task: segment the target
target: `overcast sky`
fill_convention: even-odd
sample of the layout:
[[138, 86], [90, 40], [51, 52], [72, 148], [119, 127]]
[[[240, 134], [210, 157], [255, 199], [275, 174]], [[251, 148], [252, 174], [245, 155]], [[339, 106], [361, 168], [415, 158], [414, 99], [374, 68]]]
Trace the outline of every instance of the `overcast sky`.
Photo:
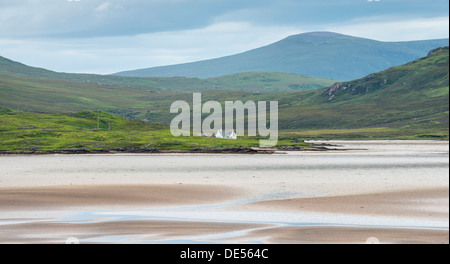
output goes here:
[[449, 24], [449, 0], [443, 0], [271, 0], [0, 0], [0, 55], [29, 65], [41, 67], [57, 71], [107, 74], [127, 70], [188, 62], [234, 54], [269, 44], [284, 38], [290, 35], [313, 31], [330, 31], [384, 41], [397, 41], [448, 38]]

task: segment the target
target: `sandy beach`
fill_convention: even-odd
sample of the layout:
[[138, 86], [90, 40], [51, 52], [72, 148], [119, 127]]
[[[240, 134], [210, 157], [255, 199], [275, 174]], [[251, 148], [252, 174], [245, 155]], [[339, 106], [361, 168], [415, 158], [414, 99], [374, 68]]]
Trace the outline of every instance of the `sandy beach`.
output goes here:
[[348, 151], [306, 152], [282, 152], [270, 155], [216, 154], [164, 154], [48, 155], [0, 155], [0, 243], [64, 243], [67, 238], [76, 237], [83, 243], [324, 243], [365, 243], [369, 237], [376, 237], [382, 243], [449, 243], [448, 221], [449, 217], [448, 142], [436, 141], [339, 141], [318, 143], [332, 144]]

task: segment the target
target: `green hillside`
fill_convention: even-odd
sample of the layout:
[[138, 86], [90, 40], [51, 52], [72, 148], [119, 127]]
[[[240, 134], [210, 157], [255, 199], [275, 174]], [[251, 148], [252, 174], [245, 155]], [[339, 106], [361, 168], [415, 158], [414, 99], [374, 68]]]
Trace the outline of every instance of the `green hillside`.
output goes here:
[[[449, 112], [449, 47], [444, 47], [432, 51], [428, 56], [398, 67], [394, 67], [379, 73], [372, 74], [364, 78], [349, 82], [337, 83], [329, 88], [305, 93], [295, 93], [296, 100], [286, 98], [281, 116], [282, 129], [320, 130], [341, 129], [357, 129], [355, 133], [382, 135], [386, 138], [400, 136], [415, 135], [420, 138], [448, 138]], [[298, 135], [306, 136], [305, 132]]]
[[[261, 100], [266, 101], [275, 100], [279, 102], [279, 123], [283, 135], [296, 136], [307, 138], [373, 138], [396, 139], [448, 139], [449, 131], [448, 127], [449, 113], [449, 82], [448, 69], [449, 51], [446, 47], [434, 50], [427, 56], [401, 66], [394, 67], [382, 72], [376, 73], [354, 81], [337, 83], [328, 88], [306, 91], [275, 94], [252, 94], [217, 92], [206, 92], [202, 94], [204, 101], [217, 99], [226, 100]], [[176, 98], [187, 101], [191, 100], [192, 94], [178, 94], [174, 95], [161, 95], [158, 101], [153, 103], [160, 109], [165, 109]], [[158, 112], [142, 113], [137, 117], [153, 119], [160, 118], [169, 120], [171, 116], [165, 111]]]
[[304, 75], [296, 74], [270, 72], [262, 73], [245, 73], [215, 78], [205, 79], [179, 77], [167, 78], [162, 77], [146, 78], [138, 78], [107, 75], [83, 74], [61, 73], [55, 72], [40, 68], [32, 67], [10, 60], [0, 56], [0, 75], [5, 83], [9, 77], [19, 78], [23, 82], [29, 78], [31, 83], [36, 82], [42, 83], [42, 81], [56, 83], [55, 81], [63, 81], [62, 86], [76, 82], [76, 86], [84, 85], [86, 87], [90, 86], [100, 88], [104, 87], [130, 91], [131, 92], [159, 92], [163, 91], [184, 92], [198, 92], [216, 90], [222, 90], [245, 91], [263, 93], [268, 93], [285, 92], [303, 90], [308, 90], [326, 87], [335, 82], [332, 80], [318, 78]]
[[[279, 125], [283, 135], [305, 138], [359, 138], [414, 139], [425, 138], [448, 139], [449, 93], [448, 59], [449, 51], [447, 47], [431, 51], [429, 55], [401, 66], [393, 67], [381, 72], [372, 74], [354, 81], [337, 83], [327, 88], [304, 91], [277, 93], [258, 93], [220, 90], [202, 92], [203, 102], [210, 100], [225, 101], [279, 101]], [[0, 105], [14, 109], [33, 111], [74, 113], [88, 109], [104, 111], [126, 117], [144, 120], [154, 123], [168, 125], [175, 115], [169, 112], [170, 105], [177, 100], [192, 102], [192, 92], [180, 91], [153, 90], [141, 87], [134, 87], [126, 89], [119, 85], [109, 85], [67, 81], [8, 76], [0, 76]], [[222, 82], [230, 82], [246, 86], [246, 73], [223, 77]], [[264, 73], [259, 73], [259, 79], [270, 78]]]
[[245, 72], [282, 72], [302, 74], [324, 78], [343, 81], [357, 79], [372, 73], [384, 70], [390, 67], [400, 65], [424, 56], [432, 49], [448, 45], [449, 39], [400, 42], [384, 42], [350, 36], [329, 32], [313, 32], [291, 36], [270, 45], [234, 55], [213, 59], [183, 64], [165, 66], [121, 72], [115, 75], [149, 77], [156, 76], [169, 77], [178, 76], [208, 78]]
[[243, 91], [257, 93], [275, 93], [296, 91], [305, 90], [309, 90], [327, 87], [333, 84], [335, 81], [304, 75], [288, 73], [258, 72], [252, 73], [240, 73], [213, 78], [206, 79], [210, 86], [218, 88], [207, 90], [224, 90]]
[[[244, 137], [234, 140], [200, 137], [173, 137], [167, 127], [136, 120], [128, 119], [102, 112], [85, 111], [73, 114], [51, 114], [22, 112], [0, 107], [0, 153], [80, 153], [120, 151], [131, 152], [154, 152], [168, 150], [206, 151], [247, 151], [247, 147], [259, 147], [259, 138]], [[304, 147], [309, 145], [302, 142], [294, 142], [288, 138], [282, 138], [278, 141], [279, 146], [291, 146]]]

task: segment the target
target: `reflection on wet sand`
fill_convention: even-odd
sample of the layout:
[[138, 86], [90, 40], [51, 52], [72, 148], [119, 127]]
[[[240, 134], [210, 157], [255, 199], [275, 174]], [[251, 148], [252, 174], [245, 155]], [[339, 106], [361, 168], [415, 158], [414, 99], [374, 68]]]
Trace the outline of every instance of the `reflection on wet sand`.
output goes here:
[[349, 142], [329, 142], [348, 151], [278, 153], [273, 155], [166, 154], [158, 155], [76, 155], [0, 156], [0, 243], [63, 243], [68, 237], [76, 237], [83, 243], [364, 243], [368, 237], [377, 237], [381, 243], [448, 243], [449, 198], [448, 193], [448, 142], [432, 141], [371, 141]]

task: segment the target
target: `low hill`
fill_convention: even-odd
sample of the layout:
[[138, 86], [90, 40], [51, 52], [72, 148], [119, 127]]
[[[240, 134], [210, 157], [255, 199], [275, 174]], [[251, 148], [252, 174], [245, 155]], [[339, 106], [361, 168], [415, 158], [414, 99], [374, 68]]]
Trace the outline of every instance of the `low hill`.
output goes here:
[[245, 91], [261, 93], [268, 93], [285, 92], [303, 90], [308, 90], [326, 87], [335, 82], [331, 80], [296, 74], [270, 72], [258, 73], [245, 73], [215, 78], [205, 79], [178, 77], [167, 78], [162, 77], [146, 78], [138, 78], [107, 75], [83, 74], [61, 73], [55, 72], [40, 68], [32, 67], [8, 59], [0, 56], [0, 76], [4, 76], [3, 79], [17, 78], [23, 80], [27, 79], [34, 80], [38, 82], [46, 81], [54, 83], [61, 81], [65, 83], [76, 83], [96, 87], [113, 87], [117, 89], [133, 91], [144, 91], [159, 92], [163, 91], [188, 92], [198, 92], [216, 90], [222, 90]]

